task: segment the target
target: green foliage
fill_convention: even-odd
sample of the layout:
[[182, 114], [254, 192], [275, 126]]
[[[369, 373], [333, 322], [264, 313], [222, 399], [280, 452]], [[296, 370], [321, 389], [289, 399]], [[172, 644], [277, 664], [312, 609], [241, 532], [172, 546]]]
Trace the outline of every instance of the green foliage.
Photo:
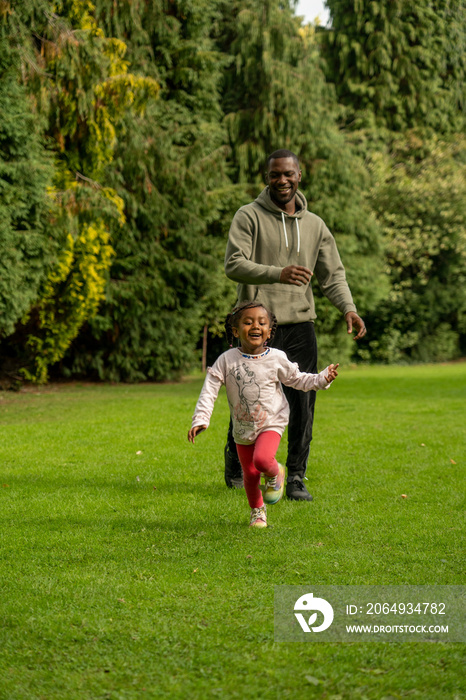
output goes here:
[[52, 17], [43, 29], [45, 35], [41, 49], [44, 57], [44, 65], [50, 77], [47, 87], [45, 107], [49, 116], [51, 133], [60, 149], [65, 173], [83, 173], [85, 177], [99, 181], [102, 177], [105, 167], [112, 161], [116, 142], [117, 130], [127, 111], [134, 107], [136, 113], [144, 107], [148, 98], [157, 95], [159, 87], [156, 82], [146, 77], [138, 77], [127, 72], [128, 64], [125, 60], [126, 46], [122, 39], [107, 38], [93, 16], [94, 6], [87, 0], [73, 0], [57, 4], [56, 10], [62, 13]]
[[198, 363], [200, 338], [205, 325], [213, 337], [222, 332], [223, 317], [234, 301], [234, 285], [223, 277], [223, 257], [229, 223], [236, 210], [260, 192], [266, 154], [283, 146], [298, 153], [303, 169], [302, 188], [313, 211], [322, 217], [336, 237], [358, 309], [368, 319], [370, 336], [365, 345], [351, 343], [340, 315], [316, 290], [320, 352], [325, 359], [349, 359], [358, 345], [362, 359], [389, 361], [447, 359], [465, 349], [464, 258], [462, 156], [462, 106], [464, 102], [464, 7], [458, 0], [371, 2], [364, 0], [328, 0], [333, 17], [332, 32], [301, 26], [291, 0], [202, 0], [152, 1], [29, 0], [19, 3], [0, 2], [0, 353], [3, 371], [44, 382], [50, 372], [126, 381], [176, 378]]
[[103, 295], [106, 278], [106, 273], [113, 250], [109, 244], [109, 235], [101, 218], [96, 220], [96, 224], [81, 225], [78, 235], [74, 238], [70, 233], [58, 257], [58, 263], [52, 270], [43, 286], [41, 297], [36, 306], [38, 317], [38, 330], [28, 337], [28, 346], [32, 352], [34, 359], [33, 369], [23, 368], [24, 375], [27, 379], [41, 383], [47, 382], [48, 368], [62, 358], [70, 343], [76, 336], [84, 322], [95, 314]]
[[436, 139], [426, 143], [414, 132], [406, 137], [394, 139], [389, 152], [373, 154], [372, 163], [375, 184], [372, 191], [373, 205], [385, 233], [387, 270], [391, 285], [390, 294], [367, 320], [377, 338], [368, 342], [371, 358], [389, 362], [412, 359], [419, 361], [443, 361], [453, 359], [466, 350], [466, 235], [465, 231], [466, 191], [464, 173], [466, 148], [464, 137], [447, 142]]
[[464, 123], [465, 28], [463, 3], [447, 0], [438, 3], [395, 0], [389, 3], [360, 0], [328, 1], [333, 21], [332, 32], [321, 34], [328, 74], [346, 108], [346, 117], [351, 139], [366, 162], [371, 179], [371, 207], [384, 233], [384, 265], [390, 288], [367, 313], [368, 338], [357, 346], [363, 359], [387, 362], [449, 360], [464, 351], [464, 214], [465, 202], [464, 179], [464, 139], [459, 133]]
[[51, 229], [46, 225], [52, 202], [47, 192], [53, 177], [53, 165], [50, 155], [45, 148], [41, 132], [42, 123], [20, 79], [17, 54], [9, 47], [5, 39], [0, 39], [0, 275], [0, 337], [10, 335], [19, 321], [30, 308], [37, 298], [40, 286], [50, 265], [55, 245]]
[[378, 125], [398, 130], [419, 126], [427, 127], [445, 133], [459, 130], [464, 122], [460, 111], [464, 104], [466, 25], [465, 7], [462, 0], [444, 0], [434, 3], [429, 0], [393, 0], [386, 2], [379, 0], [327, 0], [332, 17], [332, 30], [324, 35], [324, 45], [330, 79], [336, 84], [339, 97], [349, 108], [349, 119], [360, 118], [364, 109], [374, 114]]
[[100, 378], [129, 381], [177, 377], [200, 360], [196, 348], [204, 323], [216, 324], [219, 304], [212, 292], [225, 286], [222, 263], [225, 231], [218, 221], [229, 200], [228, 181], [222, 175], [224, 154], [218, 102], [218, 83], [223, 62], [209, 38], [212, 16], [212, 3], [179, 2], [167, 9], [163, 3], [122, 2], [110, 12], [107, 2], [98, 4], [98, 16], [107, 33], [123, 35], [128, 46], [128, 59], [160, 84], [161, 99], [151, 104], [144, 117], [135, 118], [130, 114], [125, 122], [125, 139], [119, 141], [115, 156], [116, 167], [108, 168], [108, 179], [125, 202], [126, 227], [113, 233], [112, 241], [115, 252], [105, 302], [71, 349], [66, 362], [66, 372], [76, 374], [92, 373]]
[[[58, 239], [59, 245], [50, 270], [28, 311], [24, 333], [17, 328], [15, 333], [27, 334], [26, 354], [21, 360], [23, 375], [31, 381], [46, 382], [50, 365], [59, 361], [85, 321], [94, 315], [103, 296], [112, 253], [109, 243], [109, 219], [121, 226], [124, 221], [122, 200], [105, 183], [105, 168], [111, 163], [117, 140], [117, 129], [127, 113], [138, 113], [149, 98], [157, 94], [159, 85], [153, 80], [128, 74], [124, 56], [126, 48], [121, 40], [107, 39], [92, 15], [94, 5], [86, 0], [73, 0], [69, 2], [51, 4], [35, 15], [22, 8], [8, 20], [13, 28], [17, 24], [23, 43], [16, 48], [21, 52], [27, 87], [36, 96], [38, 112], [46, 123], [45, 131], [56, 154], [52, 196], [58, 206], [51, 224], [59, 230]], [[17, 41], [17, 35], [11, 29], [11, 42]]]
[[231, 176], [234, 182], [261, 182], [266, 156], [280, 145], [284, 148], [297, 147], [297, 139], [302, 132], [302, 121], [298, 129], [299, 117], [306, 119], [300, 110], [308, 103], [308, 98], [300, 89], [303, 77], [299, 65], [305, 52], [298, 19], [294, 16], [289, 2], [246, 0], [241, 0], [235, 3], [220, 1], [217, 22], [214, 28], [218, 47], [230, 58], [222, 79], [222, 106], [227, 134]]

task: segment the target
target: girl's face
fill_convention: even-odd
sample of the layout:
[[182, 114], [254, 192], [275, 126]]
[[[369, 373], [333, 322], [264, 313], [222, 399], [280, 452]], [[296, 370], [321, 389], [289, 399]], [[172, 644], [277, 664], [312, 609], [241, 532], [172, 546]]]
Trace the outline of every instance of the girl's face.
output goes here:
[[241, 343], [241, 350], [247, 354], [259, 354], [265, 351], [264, 345], [271, 333], [270, 320], [267, 311], [262, 307], [256, 307], [244, 310], [237, 322], [237, 326], [232, 328], [234, 337], [239, 338]]

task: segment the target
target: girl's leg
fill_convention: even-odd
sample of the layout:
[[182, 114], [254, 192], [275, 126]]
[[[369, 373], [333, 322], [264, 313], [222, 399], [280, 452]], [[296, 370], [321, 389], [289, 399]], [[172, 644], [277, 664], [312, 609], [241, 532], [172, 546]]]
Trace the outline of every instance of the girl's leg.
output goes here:
[[275, 456], [282, 437], [275, 431], [265, 431], [259, 435], [254, 445], [254, 465], [257, 470], [269, 477], [277, 476], [279, 471], [278, 463]]
[[251, 508], [257, 508], [263, 506], [263, 499], [261, 490], [259, 489], [261, 472], [271, 477], [278, 475], [279, 469], [275, 456], [281, 439], [280, 435], [274, 431], [266, 431], [261, 433], [253, 445], [243, 445], [237, 444], [237, 450], [243, 471], [244, 481], [244, 485], [249, 504]]
[[250, 508], [258, 508], [263, 506], [263, 499], [261, 490], [259, 489], [260, 479], [260, 472], [254, 467], [254, 451], [255, 445], [246, 445], [236, 444], [237, 451], [243, 472], [244, 486]]

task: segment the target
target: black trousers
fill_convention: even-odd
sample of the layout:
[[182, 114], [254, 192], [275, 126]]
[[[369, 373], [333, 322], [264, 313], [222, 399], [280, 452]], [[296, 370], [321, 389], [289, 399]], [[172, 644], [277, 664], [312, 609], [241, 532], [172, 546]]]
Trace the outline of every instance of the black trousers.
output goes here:
[[[299, 475], [302, 479], [305, 475], [312, 437], [313, 424], [316, 395], [316, 391], [304, 392], [289, 387], [283, 386], [284, 392], [290, 407], [290, 416], [288, 428], [288, 451], [287, 464], [288, 476]], [[298, 323], [278, 326], [274, 339], [268, 344], [286, 352], [290, 361], [297, 363], [301, 371], [309, 373], [317, 373], [317, 344], [313, 322]], [[236, 446], [232, 434], [231, 420], [228, 435], [228, 448], [231, 453], [236, 454]]]

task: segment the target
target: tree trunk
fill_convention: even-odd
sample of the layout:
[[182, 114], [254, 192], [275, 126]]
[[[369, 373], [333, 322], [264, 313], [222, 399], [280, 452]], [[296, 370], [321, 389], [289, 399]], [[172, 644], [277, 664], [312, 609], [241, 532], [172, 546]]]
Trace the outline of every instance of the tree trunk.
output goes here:
[[203, 335], [202, 356], [202, 372], [204, 373], [206, 372], [207, 352], [207, 340], [208, 328], [206, 324], [204, 327]]

